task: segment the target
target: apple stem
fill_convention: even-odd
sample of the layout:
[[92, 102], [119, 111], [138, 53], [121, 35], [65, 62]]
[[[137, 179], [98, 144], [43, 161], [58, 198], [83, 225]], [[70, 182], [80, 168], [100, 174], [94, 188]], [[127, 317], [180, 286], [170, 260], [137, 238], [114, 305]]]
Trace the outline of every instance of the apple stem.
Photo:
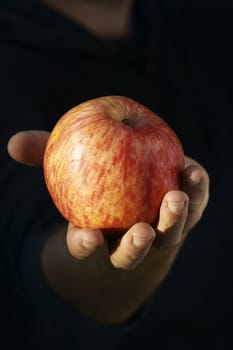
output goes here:
[[130, 125], [130, 120], [128, 119], [124, 119], [123, 118], [122, 123], [128, 126]]

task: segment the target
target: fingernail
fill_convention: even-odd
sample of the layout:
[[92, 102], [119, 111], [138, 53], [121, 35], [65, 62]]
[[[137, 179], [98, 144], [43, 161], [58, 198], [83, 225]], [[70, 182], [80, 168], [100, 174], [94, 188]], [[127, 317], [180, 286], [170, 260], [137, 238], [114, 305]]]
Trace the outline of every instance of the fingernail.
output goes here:
[[176, 214], [180, 214], [183, 210], [185, 203], [186, 202], [178, 202], [172, 201], [168, 201], [168, 207], [170, 211]]
[[199, 172], [197, 171], [195, 171], [191, 173], [190, 178], [191, 182], [196, 185], [200, 183], [201, 179], [201, 176]]

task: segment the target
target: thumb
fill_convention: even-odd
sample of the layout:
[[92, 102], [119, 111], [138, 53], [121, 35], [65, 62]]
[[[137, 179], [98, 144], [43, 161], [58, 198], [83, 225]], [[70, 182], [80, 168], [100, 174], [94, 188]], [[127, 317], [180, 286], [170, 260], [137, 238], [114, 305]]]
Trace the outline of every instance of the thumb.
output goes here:
[[8, 142], [7, 149], [10, 156], [15, 160], [20, 163], [33, 166], [42, 166], [43, 162], [44, 153], [48, 138], [50, 133], [45, 131], [29, 130], [31, 131], [24, 131], [17, 133], [11, 137]]

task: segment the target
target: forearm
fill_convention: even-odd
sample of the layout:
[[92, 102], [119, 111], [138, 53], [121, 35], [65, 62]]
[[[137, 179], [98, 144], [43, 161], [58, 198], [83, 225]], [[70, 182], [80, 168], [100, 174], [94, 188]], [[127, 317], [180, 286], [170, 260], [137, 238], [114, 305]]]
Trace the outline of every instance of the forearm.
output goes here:
[[109, 324], [119, 324], [128, 320], [152, 295], [163, 281], [169, 271], [181, 245], [166, 247], [160, 249], [153, 247], [142, 263], [132, 271], [127, 271], [114, 268], [110, 262], [106, 245], [100, 248], [90, 257], [84, 260], [78, 260], [72, 257], [66, 248], [65, 235], [65, 230], [61, 228], [60, 232], [56, 232], [48, 241], [44, 249], [42, 256], [42, 264], [45, 277], [49, 285], [55, 292], [82, 312], [96, 321]]

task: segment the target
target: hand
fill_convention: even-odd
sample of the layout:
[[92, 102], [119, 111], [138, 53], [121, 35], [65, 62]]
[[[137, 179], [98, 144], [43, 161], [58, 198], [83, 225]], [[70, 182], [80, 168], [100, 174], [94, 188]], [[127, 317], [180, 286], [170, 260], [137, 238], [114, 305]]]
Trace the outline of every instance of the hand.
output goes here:
[[[117, 268], [127, 269], [133, 269], [143, 260], [150, 250], [151, 246], [160, 249], [173, 245], [176, 246], [181, 244], [189, 230], [194, 227], [200, 219], [204, 211], [208, 201], [209, 189], [209, 178], [207, 173], [203, 167], [195, 161], [190, 158], [186, 157], [186, 166], [182, 178], [182, 191], [172, 191], [167, 193], [164, 198], [161, 206], [159, 219], [156, 227], [153, 228], [149, 225], [145, 223], [137, 223], [132, 227], [119, 239], [113, 241], [109, 240], [108, 246], [111, 263]], [[8, 147], [8, 152], [12, 158], [21, 163], [34, 166], [41, 166], [43, 162], [43, 157], [49, 133], [44, 131], [27, 131], [16, 134], [9, 140]], [[69, 223], [66, 238], [68, 248], [71, 254], [78, 259], [83, 259], [93, 254], [105, 241], [101, 231], [96, 229], [80, 229]]]

